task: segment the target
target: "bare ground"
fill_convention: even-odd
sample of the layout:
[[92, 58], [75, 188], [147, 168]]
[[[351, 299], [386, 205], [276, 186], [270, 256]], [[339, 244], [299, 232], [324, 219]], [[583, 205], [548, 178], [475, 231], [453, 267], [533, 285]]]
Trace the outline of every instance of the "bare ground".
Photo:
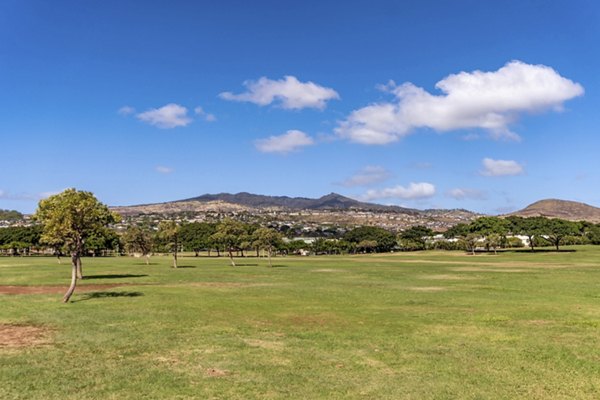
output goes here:
[[0, 324], [0, 348], [16, 348], [36, 346], [46, 345], [51, 343], [50, 337], [51, 335], [51, 330], [44, 327], [30, 325], [10, 324]]

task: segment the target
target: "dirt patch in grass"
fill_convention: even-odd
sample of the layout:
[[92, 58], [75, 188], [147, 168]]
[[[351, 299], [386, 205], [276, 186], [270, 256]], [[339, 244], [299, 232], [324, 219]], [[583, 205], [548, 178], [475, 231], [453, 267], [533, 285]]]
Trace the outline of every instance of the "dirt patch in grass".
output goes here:
[[205, 374], [209, 377], [224, 377], [230, 375], [229, 371], [216, 368], [209, 368], [205, 369]]
[[51, 344], [50, 335], [51, 337], [51, 330], [47, 328], [33, 325], [11, 324], [0, 324], [0, 348], [17, 348], [39, 346]]
[[408, 290], [426, 292], [431, 292], [444, 291], [448, 289], [444, 287], [435, 286], [432, 286], [428, 287], [409, 287]]
[[[31, 294], [55, 294], [67, 292], [68, 285], [59, 286], [53, 285], [27, 286], [0, 285], [0, 294], [12, 295]], [[87, 292], [109, 289], [125, 285], [121, 284], [94, 284], [92, 285], [84, 285], [76, 287], [76, 293]]]

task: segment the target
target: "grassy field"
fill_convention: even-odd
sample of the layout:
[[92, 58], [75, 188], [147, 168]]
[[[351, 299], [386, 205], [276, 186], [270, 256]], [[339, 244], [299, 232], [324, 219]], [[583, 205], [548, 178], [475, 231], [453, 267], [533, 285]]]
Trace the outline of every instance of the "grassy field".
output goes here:
[[[154, 257], [148, 267], [141, 260], [123, 257], [84, 259], [85, 280], [79, 286], [115, 285], [76, 291], [71, 305], [59, 302], [70, 277], [70, 267], [51, 258], [0, 258], [0, 285], [22, 285], [62, 287], [58, 293], [0, 295], [0, 399], [270, 399], [274, 398], [329, 399], [600, 399], [600, 247], [576, 247], [574, 252], [516, 252], [471, 256], [456, 252], [424, 252], [401, 254], [291, 258], [276, 258], [272, 269], [264, 259], [239, 259], [239, 267], [231, 268], [226, 258], [181, 258], [182, 269], [171, 270], [169, 257]], [[20, 336], [10, 342], [1, 333], [20, 328]]]

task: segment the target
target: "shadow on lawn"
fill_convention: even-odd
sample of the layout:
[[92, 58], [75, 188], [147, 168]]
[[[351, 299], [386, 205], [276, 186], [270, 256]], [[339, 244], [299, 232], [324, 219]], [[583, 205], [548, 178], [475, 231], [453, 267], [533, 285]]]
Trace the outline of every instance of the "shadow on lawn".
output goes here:
[[196, 268], [196, 266], [188, 265], [179, 265], [181, 266], [177, 266], [177, 268], [172, 268], [175, 269], [179, 269], [192, 268]]
[[139, 297], [145, 295], [140, 292], [113, 292], [104, 291], [100, 292], [85, 293], [80, 299], [72, 301], [77, 302], [95, 299], [109, 298], [126, 297]]
[[94, 275], [86, 276], [83, 278], [84, 280], [101, 279], [112, 279], [127, 278], [131, 278], [146, 277], [149, 275], [145, 274], [109, 274], [105, 275]]

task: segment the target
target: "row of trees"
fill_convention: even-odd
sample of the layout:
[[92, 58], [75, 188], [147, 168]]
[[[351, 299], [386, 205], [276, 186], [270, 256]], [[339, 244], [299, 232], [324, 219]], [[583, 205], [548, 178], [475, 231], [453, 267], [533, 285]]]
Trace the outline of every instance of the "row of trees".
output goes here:
[[521, 236], [526, 237], [531, 250], [534, 251], [536, 247], [550, 245], [555, 247], [558, 252], [562, 244], [600, 244], [600, 224], [595, 224], [583, 221], [578, 222], [542, 217], [527, 217], [511, 216], [506, 218], [492, 217], [482, 217], [468, 224], [457, 224], [444, 233], [445, 238], [458, 238], [463, 242], [467, 250], [473, 252], [482, 242], [487, 249], [495, 250], [500, 247], [510, 247], [511, 241], [511, 236]]

